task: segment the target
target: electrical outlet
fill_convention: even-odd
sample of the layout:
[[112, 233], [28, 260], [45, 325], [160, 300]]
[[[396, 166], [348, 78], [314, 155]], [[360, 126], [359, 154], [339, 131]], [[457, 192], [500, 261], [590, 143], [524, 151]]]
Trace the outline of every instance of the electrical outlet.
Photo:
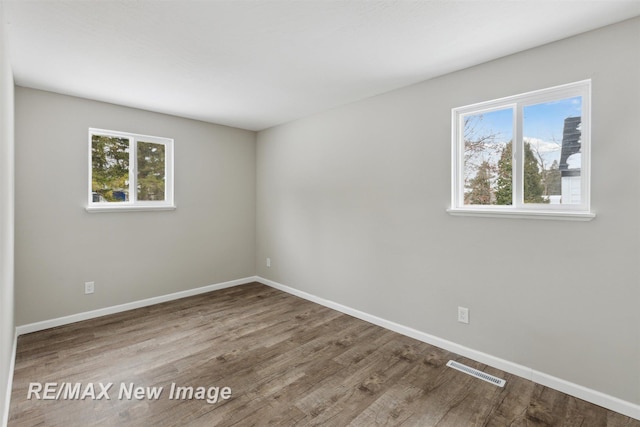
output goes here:
[[266, 258], [266, 267], [270, 268], [271, 266], [271, 260], [270, 258]]
[[85, 282], [84, 286], [85, 294], [93, 294], [94, 292], [95, 287], [95, 283], [92, 281], [90, 282]]
[[458, 306], [458, 321], [462, 323], [468, 324], [469, 322], [469, 309], [464, 307], [463, 307]]

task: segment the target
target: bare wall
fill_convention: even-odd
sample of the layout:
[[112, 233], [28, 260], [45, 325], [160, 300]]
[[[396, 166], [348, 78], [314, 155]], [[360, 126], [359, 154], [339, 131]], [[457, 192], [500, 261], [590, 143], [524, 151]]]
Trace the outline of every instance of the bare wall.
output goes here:
[[[257, 272], [260, 276], [560, 378], [638, 404], [640, 400], [640, 223], [639, 122], [640, 104], [640, 17], [408, 87], [257, 133]], [[590, 222], [452, 217], [445, 212], [450, 200], [451, 108], [575, 81], [592, 78], [592, 206], [598, 217]], [[457, 305], [470, 307], [471, 324], [465, 326], [456, 321]], [[265, 267], [265, 257], [271, 257], [272, 268]]]
[[[20, 87], [16, 91], [16, 324], [21, 325], [255, 275], [255, 133], [248, 131]], [[174, 138], [175, 162], [175, 211], [89, 213], [85, 211], [88, 181], [88, 127], [92, 127]], [[95, 281], [95, 294], [83, 295], [84, 281]]]
[[14, 122], [14, 82], [7, 54], [3, 10], [4, 5], [0, 2], [0, 424], [4, 423], [3, 418], [8, 409], [5, 405], [11, 363], [15, 329], [14, 324]]

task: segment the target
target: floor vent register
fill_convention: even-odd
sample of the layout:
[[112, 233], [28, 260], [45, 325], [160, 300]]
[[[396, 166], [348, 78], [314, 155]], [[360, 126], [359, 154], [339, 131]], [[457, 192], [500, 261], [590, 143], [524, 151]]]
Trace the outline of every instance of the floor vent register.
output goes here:
[[506, 384], [506, 380], [498, 378], [494, 376], [490, 375], [478, 370], [457, 362], [450, 360], [447, 364], [447, 366], [472, 376], [501, 387], [502, 387]]

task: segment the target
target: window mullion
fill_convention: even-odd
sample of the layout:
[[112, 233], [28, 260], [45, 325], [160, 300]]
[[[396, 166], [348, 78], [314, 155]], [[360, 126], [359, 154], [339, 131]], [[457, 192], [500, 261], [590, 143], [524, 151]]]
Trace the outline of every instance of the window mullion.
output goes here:
[[522, 208], [524, 197], [524, 177], [523, 170], [524, 160], [523, 137], [523, 106], [519, 103], [514, 106], [513, 125], [513, 131], [512, 152], [513, 156], [512, 163], [513, 193], [513, 206], [516, 208]]
[[580, 95], [582, 96], [581, 127], [581, 149], [582, 157], [581, 172], [582, 204], [586, 210], [590, 210], [590, 192], [591, 146], [591, 96], [590, 87], [588, 88], [583, 88]]
[[137, 202], [137, 155], [136, 157], [137, 149], [137, 138], [130, 138], [129, 166], [129, 201], [134, 204]]
[[173, 200], [173, 160], [172, 162], [173, 154], [173, 147], [167, 144], [164, 144], [165, 150], [165, 198], [167, 200]]
[[456, 176], [453, 184], [456, 186], [456, 192], [457, 198], [456, 203], [460, 205], [464, 205], [464, 189], [465, 185], [464, 176], [464, 131], [463, 129], [464, 115], [459, 115], [457, 121], [457, 127], [455, 160], [456, 164]]

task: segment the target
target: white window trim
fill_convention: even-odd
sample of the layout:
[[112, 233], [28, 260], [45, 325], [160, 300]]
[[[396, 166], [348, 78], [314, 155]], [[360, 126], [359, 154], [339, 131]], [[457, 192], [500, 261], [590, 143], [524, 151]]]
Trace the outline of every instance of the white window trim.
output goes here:
[[[85, 209], [88, 212], [120, 212], [176, 210], [174, 202], [174, 140], [170, 138], [158, 137], [103, 129], [89, 128], [88, 145], [88, 203]], [[130, 200], [126, 202], [93, 202], [92, 191], [92, 135], [104, 135], [122, 138], [126, 138], [130, 141], [129, 154], [129, 176]], [[137, 191], [137, 144], [139, 140], [165, 145], [165, 201], [136, 201]]]
[[[451, 204], [447, 211], [450, 215], [510, 218], [572, 220], [589, 221], [597, 216], [591, 211], [590, 202], [591, 148], [591, 79], [577, 82], [465, 106], [452, 109], [452, 175]], [[581, 204], [568, 205], [525, 204], [517, 201], [522, 199], [523, 169], [516, 166], [522, 165], [520, 161], [516, 162], [516, 156], [522, 156], [523, 138], [522, 131], [523, 107], [527, 106], [576, 96], [582, 96], [582, 142], [581, 151], [582, 155], [581, 176]], [[508, 108], [512, 108], [514, 112], [513, 137], [514, 201], [512, 205], [464, 205], [464, 162], [463, 120], [464, 116]]]

